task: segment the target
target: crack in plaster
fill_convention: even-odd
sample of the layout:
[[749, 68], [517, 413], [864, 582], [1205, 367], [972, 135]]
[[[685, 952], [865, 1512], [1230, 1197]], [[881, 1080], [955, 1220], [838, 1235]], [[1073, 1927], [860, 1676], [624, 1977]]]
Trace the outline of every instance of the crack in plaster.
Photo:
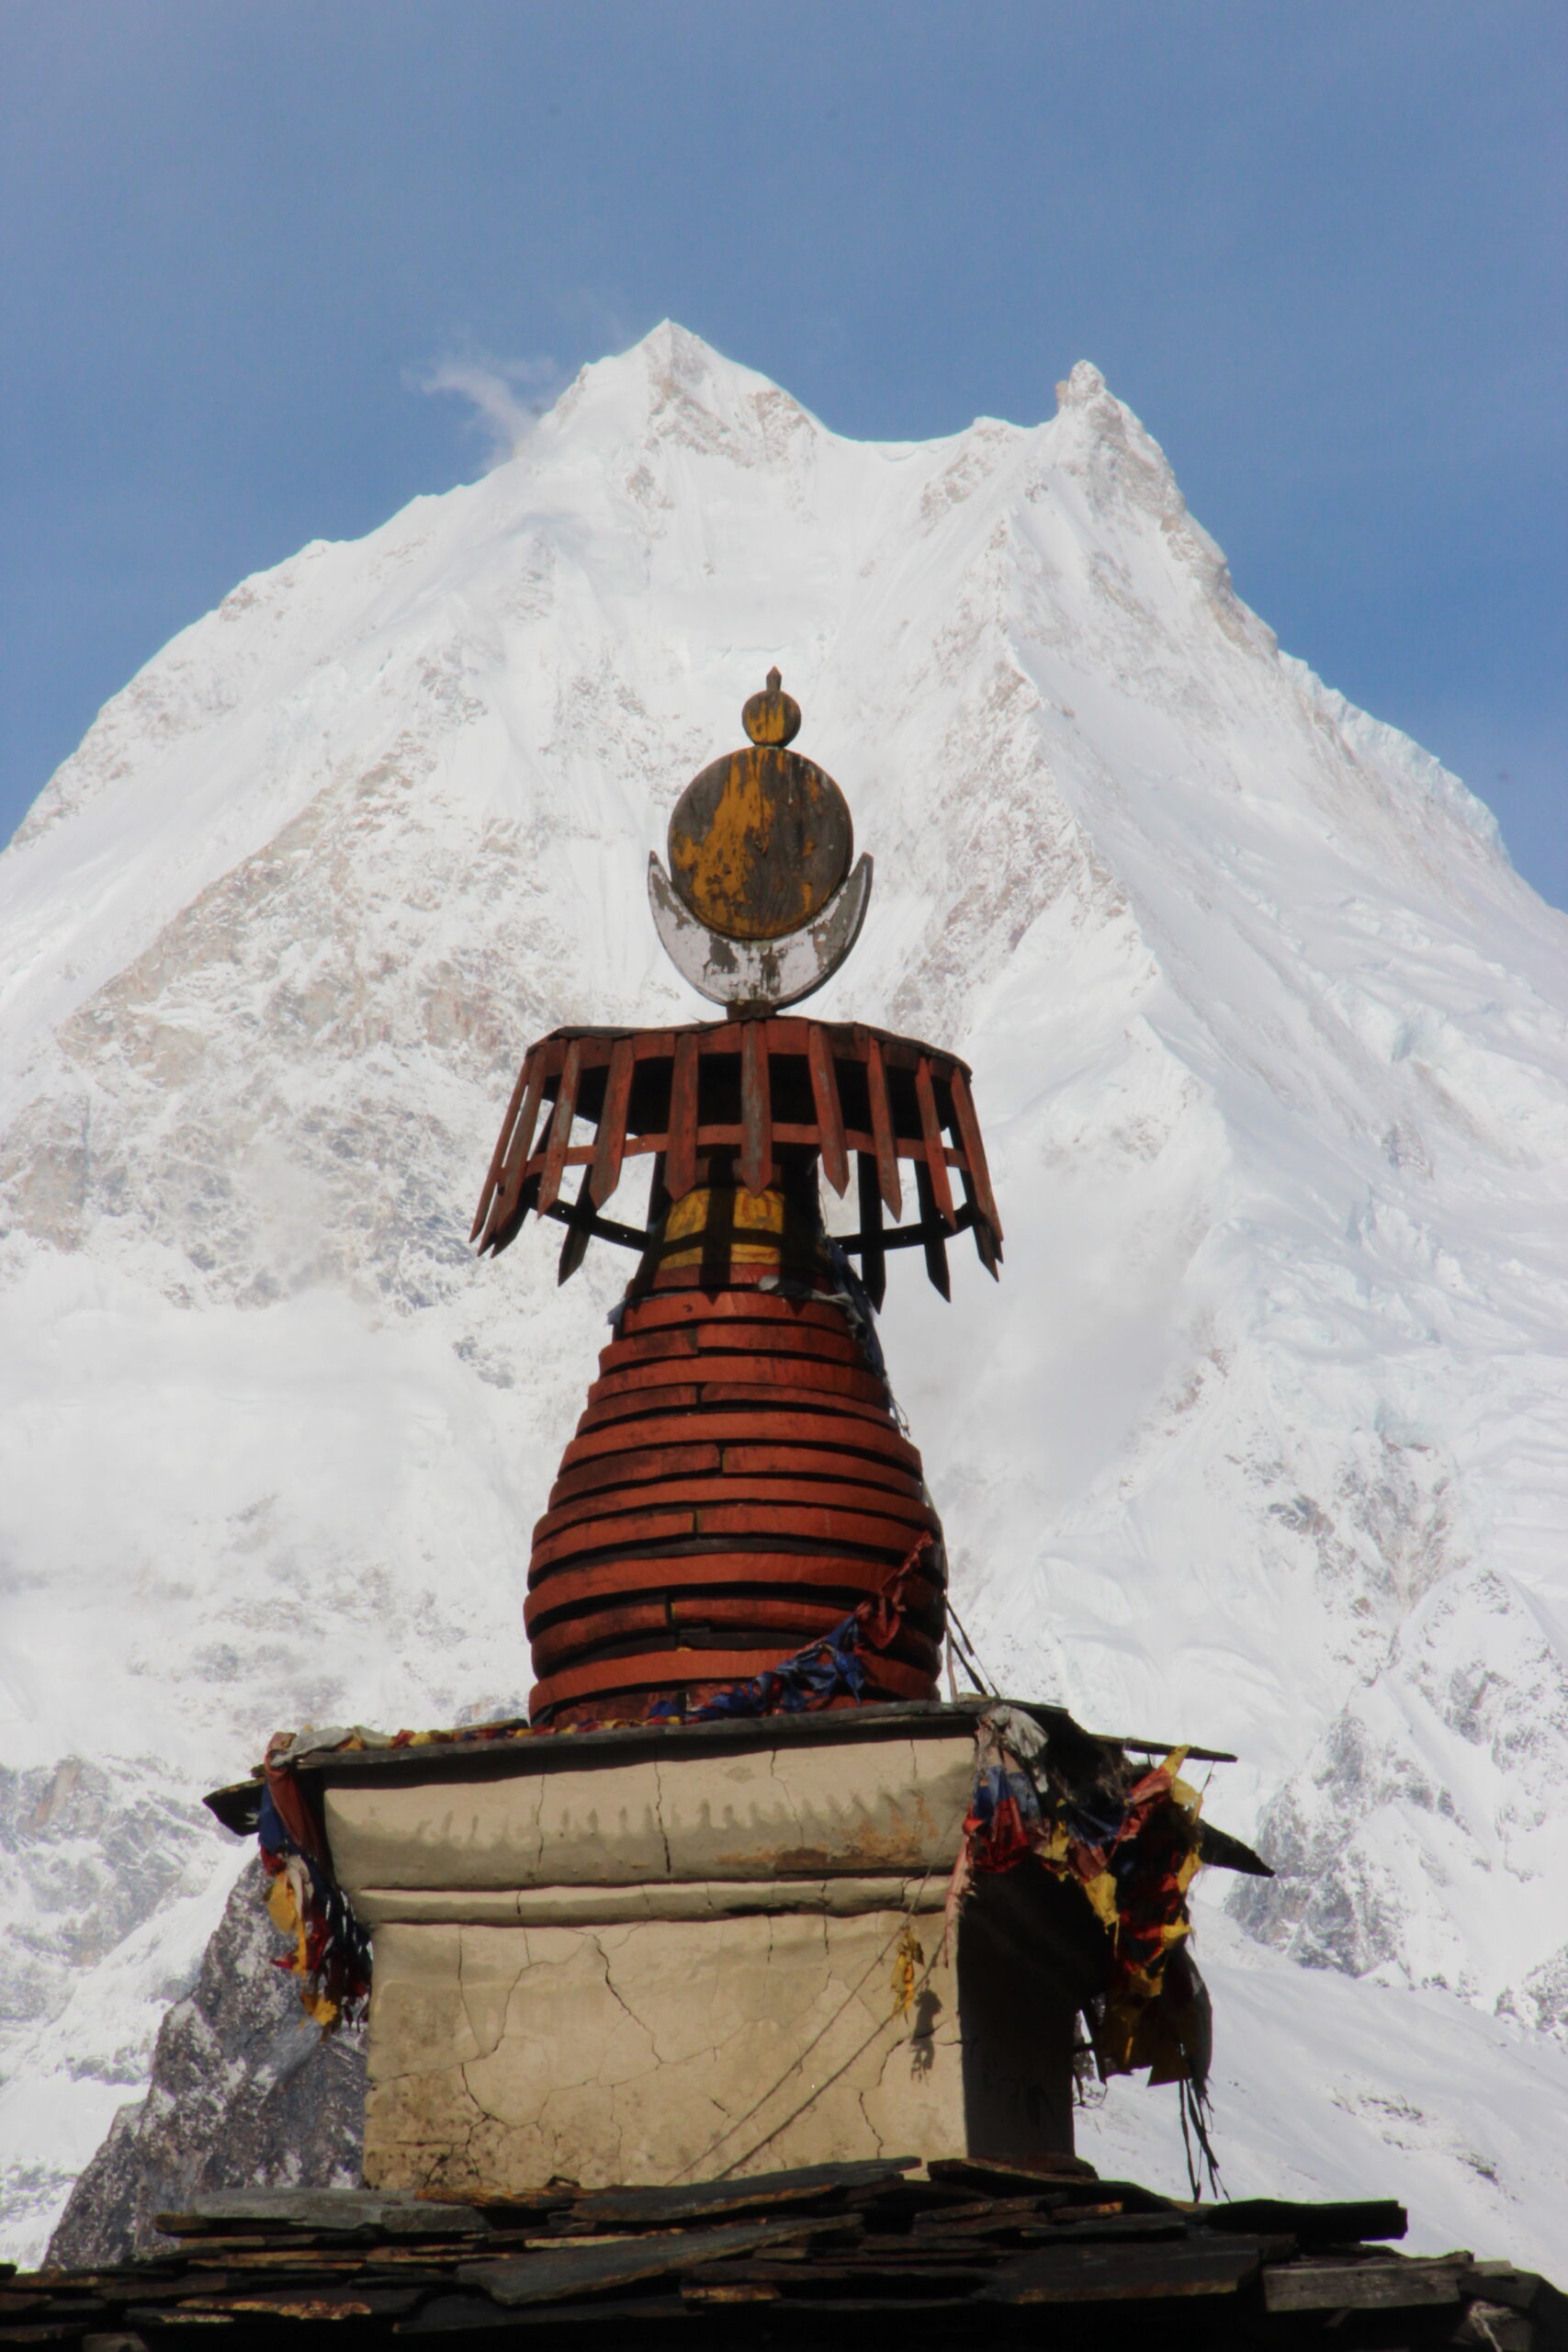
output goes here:
[[513, 1976], [511, 1987], [495, 2004], [493, 2037], [487, 2043], [476, 2022], [470, 1995], [470, 1939], [459, 1927], [457, 1950], [458, 1968], [458, 1990], [465, 2020], [475, 2047], [471, 2055], [475, 2063], [492, 2056], [504, 2037], [507, 2007], [527, 1962], [525, 1950]]
[[[570, 2143], [570, 2123], [561, 2124], [549, 2119], [549, 2110], [562, 2100], [581, 2093], [581, 2086], [553, 2087], [542, 2100], [538, 2115], [533, 2125], [521, 2128], [533, 2130], [547, 2148], [552, 2168], [552, 2177], [559, 2177], [558, 2167], [564, 2143]], [[623, 2134], [617, 2127], [615, 2143], [615, 2156], [611, 2168], [613, 2177], [622, 2170]], [[513, 2135], [516, 2134], [520, 2127], [513, 2127]]]
[[542, 1867], [544, 1852], [543, 1809], [545, 1792], [545, 1776], [541, 1775], [534, 1783], [532, 1814], [524, 1826], [532, 1836], [532, 1850], [529, 1856], [527, 1875], [537, 1875]]
[[668, 1827], [665, 1819], [665, 1792], [660, 1759], [656, 1757], [653, 1760], [653, 1772], [656, 1793], [655, 1824], [662, 1845], [664, 1857], [664, 1872], [666, 1879], [673, 1879], [674, 1873]]
[[[647, 2040], [650, 2053], [650, 2064], [633, 2074], [621, 2075], [616, 2083], [606, 2086], [613, 2092], [627, 2083], [640, 2079], [659, 2070], [660, 2065], [671, 2063], [662, 2058], [655, 2031], [631, 2007], [616, 1985], [609, 1955], [596, 1935], [587, 1939], [591, 1947], [598, 1955], [603, 1966], [605, 1988], [630, 2021]], [[604, 2068], [608, 2053], [606, 2049], [596, 2080], [603, 2086], [605, 2082]]]

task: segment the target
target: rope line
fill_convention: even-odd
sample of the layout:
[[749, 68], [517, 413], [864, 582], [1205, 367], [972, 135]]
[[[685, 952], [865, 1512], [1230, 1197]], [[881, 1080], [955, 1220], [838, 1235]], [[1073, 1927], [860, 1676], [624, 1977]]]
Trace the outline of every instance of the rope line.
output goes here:
[[[866, 1969], [809, 2042], [778, 2079], [745, 2112], [723, 2131], [674, 2177], [676, 2182], [692, 2173], [696, 2165], [704, 2163], [758, 2114], [804, 2064], [813, 2052], [861, 1993], [867, 1982], [894, 1949], [913, 1914], [931, 1872], [929, 1865], [911, 1904], [899, 1915], [900, 1926], [868, 1963]], [[715, 2177], [725, 2178], [747, 2157], [736, 2159]]]
[[[885, 1963], [917, 1911], [936, 1864], [929, 1862], [912, 1895], [899, 1914], [899, 1925], [810, 2041], [786, 2068], [784, 2074], [739, 2116], [677, 2172], [669, 2185], [673, 2186], [690, 2176], [757, 2116], [799, 2070], [859, 1996], [875, 1971]], [[713, 2177], [724, 2179], [765, 2147], [852, 2064], [886, 2028], [887, 2020], [881, 2020], [856, 2051], [825, 2082], [812, 2090], [797, 2109], [744, 2155], [733, 2160]], [[945, 1930], [910, 1999], [917, 1999], [941, 1959], [945, 1943]], [[958, 1817], [957, 1827], [961, 1841], [969, 1799], [965, 1800], [964, 1814]]]
[[[740, 2165], [749, 2163], [769, 2146], [821, 2096], [849, 2071], [885, 2031], [888, 2021], [880, 2021], [831, 2075], [812, 2089], [801, 2102], [744, 2155], [735, 2159], [716, 2177], [721, 2179], [730, 2177]], [[944, 1932], [910, 1996], [912, 2007], [919, 2000], [942, 1956], [946, 1939]], [[886, 1951], [893, 1949], [891, 1940], [878, 1959], [886, 1958]]]
[[973, 1644], [957, 1614], [950, 1592], [945, 1597], [946, 1613], [950, 1627], [958, 1634], [960, 1646], [958, 1652], [959, 1659], [982, 1695], [998, 1699], [999, 1692], [981, 1665]]

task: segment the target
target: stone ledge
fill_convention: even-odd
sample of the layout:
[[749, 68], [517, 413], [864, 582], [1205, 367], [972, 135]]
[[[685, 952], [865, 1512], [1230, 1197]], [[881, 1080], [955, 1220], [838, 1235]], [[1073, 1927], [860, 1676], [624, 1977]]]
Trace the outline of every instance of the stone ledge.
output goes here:
[[949, 1709], [922, 1738], [886, 1723], [880, 1739], [778, 1742], [753, 1725], [749, 1741], [640, 1755], [569, 1745], [566, 1769], [541, 1774], [342, 1778], [322, 1774], [322, 1809], [336, 1876], [357, 1909], [367, 1889], [513, 1895], [520, 1889], [643, 1887], [661, 1883], [775, 1882], [784, 1886], [836, 1878], [945, 1878], [956, 1860], [973, 1789], [976, 1734], [968, 1713]]
[[354, 1897], [356, 1915], [371, 1929], [395, 1924], [593, 1926], [627, 1922], [703, 1920], [752, 1915], [818, 1914], [843, 1917], [888, 1909], [922, 1916], [943, 1909], [946, 1876], [929, 1873], [919, 1879], [903, 1874], [846, 1875], [812, 1880], [700, 1881], [614, 1885], [535, 1886], [513, 1888], [359, 1888]]

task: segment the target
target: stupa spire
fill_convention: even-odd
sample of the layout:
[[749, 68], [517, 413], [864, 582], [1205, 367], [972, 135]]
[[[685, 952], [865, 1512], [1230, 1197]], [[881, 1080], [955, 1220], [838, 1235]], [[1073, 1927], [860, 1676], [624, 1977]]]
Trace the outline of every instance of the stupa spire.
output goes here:
[[[535, 1718], [555, 1723], [709, 1704], [727, 1680], [772, 1671], [874, 1611], [879, 1632], [826, 1668], [822, 1703], [935, 1698], [945, 1618], [945, 1552], [917, 1451], [901, 1427], [873, 1327], [890, 1250], [919, 1246], [931, 1281], [948, 1294], [947, 1243], [967, 1228], [994, 1275], [1002, 1241], [965, 1066], [940, 1049], [885, 1031], [787, 1016], [777, 1008], [821, 985], [852, 948], [870, 891], [871, 858], [856, 864], [849, 805], [830, 775], [791, 749], [802, 715], [775, 667], [742, 711], [747, 744], [705, 766], [679, 797], [669, 828], [670, 871], [650, 861], [653, 915], [676, 963], [729, 1017], [678, 1029], [558, 1029], [525, 1055], [491, 1164], [473, 1231], [481, 1250], [503, 1250], [533, 1213], [565, 1225], [559, 1278], [573, 1272], [594, 1237], [637, 1250], [639, 1261], [534, 1541], [526, 1614], [536, 1675]], [[646, 1223], [626, 1225], [605, 1214], [629, 1159], [650, 1162]], [[823, 1178], [842, 1197], [855, 1183], [858, 1229], [829, 1237], [818, 1189]]]

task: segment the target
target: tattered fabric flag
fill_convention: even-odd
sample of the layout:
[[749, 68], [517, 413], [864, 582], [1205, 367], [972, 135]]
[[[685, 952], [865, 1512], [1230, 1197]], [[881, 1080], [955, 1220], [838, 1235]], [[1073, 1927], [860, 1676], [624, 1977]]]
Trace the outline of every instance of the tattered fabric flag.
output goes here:
[[265, 1768], [257, 1828], [259, 1849], [268, 1880], [267, 1908], [276, 1927], [292, 1939], [293, 1950], [274, 1963], [297, 1976], [301, 2005], [325, 2033], [364, 2014], [370, 1989], [370, 1939], [332, 1873], [325, 1838], [291, 1769], [270, 1759], [286, 1741], [281, 1735], [273, 1744]]
[[977, 1719], [976, 1780], [946, 1905], [950, 1928], [977, 1874], [1011, 1871], [1032, 1856], [1055, 1877], [1078, 1887], [1107, 1933], [1106, 1984], [1087, 2012], [1096, 2060], [1102, 2077], [1148, 2066], [1151, 2083], [1179, 2082], [1191, 2089], [1200, 2130], [1211, 2054], [1209, 1998], [1185, 1941], [1191, 1930], [1186, 1894], [1200, 1865], [1199, 1794], [1178, 1776], [1187, 1750], [1174, 1749], [1156, 1769], [1137, 1772], [1121, 1756], [1090, 1789], [1074, 1788], [1051, 1769], [1046, 1735], [1023, 1711], [998, 1702]]
[[895, 1954], [892, 1980], [893, 2017], [896, 2021], [908, 2016], [913, 2006], [919, 1971], [924, 1963], [925, 1952], [910, 1924], [906, 1924]]

